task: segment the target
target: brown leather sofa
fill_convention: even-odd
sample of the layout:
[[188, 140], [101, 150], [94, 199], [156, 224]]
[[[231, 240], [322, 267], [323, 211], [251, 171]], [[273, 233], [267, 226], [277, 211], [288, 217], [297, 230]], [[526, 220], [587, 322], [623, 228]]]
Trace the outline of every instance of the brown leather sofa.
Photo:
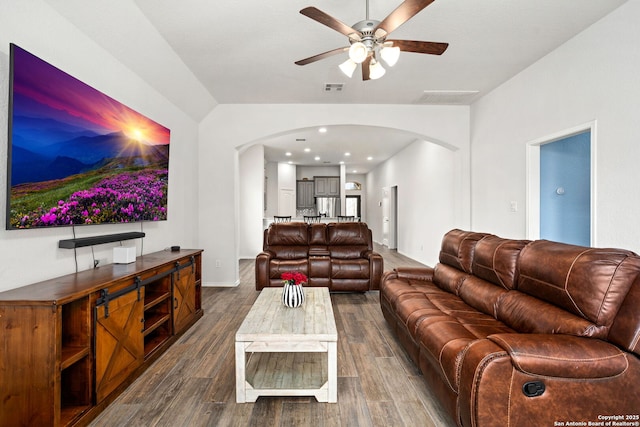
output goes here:
[[587, 248], [542, 240], [532, 241], [503, 239], [494, 235], [453, 230], [444, 236], [438, 263], [434, 268], [400, 268], [384, 274], [380, 290], [380, 301], [382, 312], [401, 343], [453, 420], [460, 426], [505, 426], [604, 425], [608, 421], [639, 422], [640, 404], [640, 257], [627, 250]]
[[289, 271], [303, 272], [308, 278], [308, 286], [321, 286], [328, 287], [330, 291], [359, 291], [378, 290], [383, 271], [383, 260], [380, 254], [374, 252], [371, 231], [365, 223], [356, 222], [350, 223], [319, 223], [311, 224], [293, 222], [289, 223], [273, 223], [264, 231], [263, 251], [257, 255], [255, 265], [256, 289], [260, 290], [265, 287], [282, 287], [281, 273]]

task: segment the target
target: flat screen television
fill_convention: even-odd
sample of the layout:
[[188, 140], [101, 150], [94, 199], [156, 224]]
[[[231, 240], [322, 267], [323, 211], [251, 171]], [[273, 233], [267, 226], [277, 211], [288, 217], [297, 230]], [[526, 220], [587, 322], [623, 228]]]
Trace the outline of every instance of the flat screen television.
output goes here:
[[145, 221], [167, 220], [167, 200], [170, 130], [51, 65], [16, 45], [11, 43], [10, 68], [6, 229], [20, 229]]

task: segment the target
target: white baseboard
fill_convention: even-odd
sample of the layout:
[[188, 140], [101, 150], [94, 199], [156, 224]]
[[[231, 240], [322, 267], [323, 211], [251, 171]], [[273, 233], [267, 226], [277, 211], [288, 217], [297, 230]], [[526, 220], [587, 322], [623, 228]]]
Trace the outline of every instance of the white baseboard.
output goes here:
[[206, 282], [202, 283], [203, 288], [204, 287], [235, 287], [239, 286], [240, 282], [238, 279], [237, 281], [233, 283], [223, 282]]

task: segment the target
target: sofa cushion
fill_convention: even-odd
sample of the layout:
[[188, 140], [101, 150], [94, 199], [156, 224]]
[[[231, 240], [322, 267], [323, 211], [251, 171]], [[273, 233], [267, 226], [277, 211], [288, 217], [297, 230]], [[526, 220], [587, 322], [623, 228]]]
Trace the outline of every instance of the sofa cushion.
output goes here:
[[445, 234], [443, 238], [439, 259], [441, 263], [448, 265], [471, 274], [474, 248], [477, 242], [489, 234], [483, 233], [478, 233], [454, 229]]
[[619, 249], [607, 249], [589, 248], [541, 240], [527, 245], [521, 252], [519, 263], [520, 274], [517, 287], [519, 291], [548, 302], [576, 315], [584, 318], [599, 326], [610, 327], [635, 278], [640, 274], [640, 259], [633, 252]]
[[475, 246], [472, 267], [472, 271], [474, 275], [496, 285], [498, 285], [507, 290], [514, 289], [518, 278], [518, 270], [517, 265], [518, 257], [523, 247], [531, 242], [527, 240], [512, 240], [490, 235], [479, 240]]
[[344, 260], [340, 259], [333, 259], [331, 262], [331, 279], [344, 279], [348, 278], [357, 279], [368, 279], [370, 274], [370, 268], [368, 260], [360, 258], [355, 259], [348, 259]]
[[361, 258], [369, 251], [373, 249], [372, 247], [371, 232], [365, 223], [331, 223], [327, 225], [327, 243], [331, 258], [342, 259], [350, 259]]
[[623, 304], [620, 309], [610, 330], [608, 340], [640, 356], [640, 310], [637, 309], [640, 307], [640, 276], [635, 281]]
[[309, 244], [308, 237], [308, 229], [307, 224], [292, 222], [290, 223], [274, 223], [267, 229], [266, 238], [266, 245], [270, 247], [275, 245], [286, 246], [306, 246]]
[[300, 259], [273, 259], [270, 261], [269, 276], [270, 279], [279, 279], [276, 281], [281, 282], [282, 273], [289, 272], [293, 271], [302, 273], [309, 276], [308, 264], [309, 264], [306, 258]]
[[437, 286], [446, 291], [456, 295], [458, 294], [459, 289], [463, 282], [469, 275], [468, 273], [464, 272], [445, 264], [437, 264], [434, 269], [434, 274], [433, 281]]
[[313, 246], [322, 247], [326, 248], [327, 242], [326, 225], [321, 223], [314, 223], [309, 225], [309, 245]]
[[573, 314], [551, 304], [518, 291], [510, 291], [500, 299], [497, 309], [497, 318], [517, 331], [523, 333], [537, 333], [562, 334], [605, 339], [607, 334], [606, 328], [597, 326], [591, 322], [579, 316]]
[[[436, 309], [429, 310], [423, 309], [418, 320], [414, 326], [416, 339], [421, 347], [421, 352], [441, 374], [443, 379], [453, 391], [458, 392], [460, 364], [464, 358], [464, 353], [468, 345], [476, 340], [485, 338], [489, 335], [514, 332], [513, 330], [491, 316], [487, 315], [476, 310], [454, 295], [438, 289], [438, 293], [430, 293], [426, 294], [429, 301]], [[406, 302], [398, 305], [400, 310], [405, 308]], [[413, 320], [410, 314], [407, 318]]]
[[309, 249], [308, 238], [307, 224], [303, 223], [279, 223], [271, 225], [265, 234], [265, 246], [276, 258], [288, 260], [303, 258], [307, 258]]
[[509, 292], [505, 289], [497, 286], [491, 283], [474, 276], [469, 276], [462, 282], [458, 293], [459, 297], [472, 307], [497, 319], [498, 306], [502, 297]]

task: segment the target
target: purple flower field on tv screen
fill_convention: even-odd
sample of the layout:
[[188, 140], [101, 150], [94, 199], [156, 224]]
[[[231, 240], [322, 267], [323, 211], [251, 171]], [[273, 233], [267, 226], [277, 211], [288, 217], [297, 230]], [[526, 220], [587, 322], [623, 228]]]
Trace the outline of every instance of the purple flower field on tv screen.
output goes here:
[[13, 225], [18, 228], [24, 228], [106, 223], [124, 223], [144, 220], [157, 221], [166, 219], [167, 191], [167, 179], [168, 173], [167, 169], [150, 170], [146, 169], [138, 172], [125, 172], [105, 178], [89, 189], [75, 192], [65, 200], [59, 200], [55, 206], [45, 207], [40, 207], [33, 211], [18, 214], [14, 221]]

